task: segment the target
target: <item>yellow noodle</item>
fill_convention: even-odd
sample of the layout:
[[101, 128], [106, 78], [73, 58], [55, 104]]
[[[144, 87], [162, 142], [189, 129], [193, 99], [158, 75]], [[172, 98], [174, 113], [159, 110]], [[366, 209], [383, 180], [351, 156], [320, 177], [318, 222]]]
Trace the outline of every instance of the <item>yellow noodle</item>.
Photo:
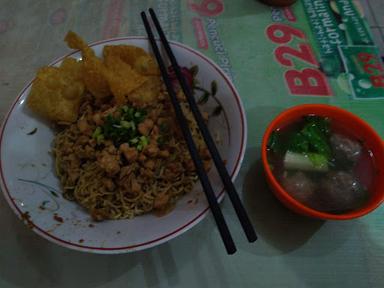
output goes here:
[[[54, 143], [54, 153], [56, 161], [55, 166], [56, 172], [63, 186], [65, 198], [75, 201], [85, 208], [91, 215], [96, 211], [101, 214], [101, 219], [121, 219], [130, 218], [150, 212], [154, 210], [154, 203], [157, 196], [167, 194], [169, 197], [169, 203], [173, 204], [182, 196], [191, 191], [197, 179], [196, 173], [185, 170], [172, 180], [166, 178], [164, 167], [160, 166], [152, 180], [141, 181], [141, 191], [132, 198], [129, 197], [117, 188], [113, 191], [107, 191], [101, 180], [108, 177], [95, 159], [89, 159], [82, 164], [79, 172], [79, 176], [75, 183], [72, 183], [66, 158], [68, 154], [64, 147], [68, 147], [68, 143], [75, 143], [79, 137], [80, 134], [75, 124], [66, 128], [61, 132], [56, 135]], [[178, 140], [174, 134], [168, 142], [173, 149], [175, 158], [174, 162], [179, 164], [184, 160], [190, 160], [190, 156], [184, 141]], [[187, 104], [183, 103], [182, 107], [190, 126], [197, 147], [206, 147]], [[128, 176], [130, 181], [135, 177], [136, 180], [140, 180], [139, 165], [132, 164], [132, 173]], [[79, 117], [85, 117], [84, 114]]]

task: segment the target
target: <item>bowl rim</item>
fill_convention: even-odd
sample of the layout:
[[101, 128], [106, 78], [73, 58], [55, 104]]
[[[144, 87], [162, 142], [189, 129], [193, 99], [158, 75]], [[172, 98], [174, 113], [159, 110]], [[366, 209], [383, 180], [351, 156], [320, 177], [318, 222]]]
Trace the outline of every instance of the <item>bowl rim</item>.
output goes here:
[[277, 115], [269, 124], [266, 129], [262, 139], [262, 145], [261, 149], [262, 159], [262, 164], [268, 181], [277, 197], [283, 203], [295, 209], [300, 213], [310, 217], [328, 220], [347, 220], [357, 218], [365, 215], [371, 212], [379, 206], [384, 200], [384, 192], [376, 201], [356, 210], [343, 214], [335, 214], [319, 211], [311, 208], [303, 204], [290, 195], [277, 180], [271, 170], [267, 158], [267, 145], [271, 134], [281, 122], [283, 122], [285, 118], [293, 114], [304, 113], [309, 113], [313, 109], [320, 109], [334, 115], [337, 114], [350, 119], [365, 130], [367, 130], [372, 137], [370, 138], [379, 144], [384, 154], [384, 142], [380, 136], [366, 121], [349, 111], [339, 107], [327, 104], [300, 104], [284, 110]]
[[[45, 239], [64, 247], [83, 252], [88, 252], [104, 254], [117, 254], [137, 251], [147, 249], [162, 244], [175, 238], [192, 228], [205, 218], [209, 211], [209, 206], [208, 206], [194, 217], [174, 230], [161, 236], [146, 242], [122, 247], [97, 247], [84, 245], [67, 241], [56, 236], [35, 225], [29, 226], [33, 231]], [[228, 86], [235, 99], [240, 116], [241, 136], [240, 150], [234, 164], [233, 172], [230, 175], [233, 182], [240, 170], [244, 158], [247, 142], [247, 122], [245, 110], [239, 93], [229, 77], [225, 73], [214, 61], [195, 49], [177, 41], [169, 41], [171, 46], [175, 46], [194, 54], [212, 66], [222, 78]], [[3, 171], [3, 165], [1, 157], [1, 152], [4, 133], [9, 118], [22, 97], [26, 91], [33, 84], [35, 77], [26, 84], [26, 85], [17, 96], [6, 113], [0, 127], [0, 186], [6, 200], [19, 219], [24, 220], [25, 216], [22, 211], [18, 208], [11, 195], [7, 186]], [[138, 40], [147, 40], [147, 36], [129, 36], [123, 37], [110, 38], [89, 43], [89, 47], [121, 41]], [[53, 66], [67, 58], [79, 52], [79, 50], [74, 50], [50, 62], [47, 66]], [[217, 194], [217, 201], [219, 202], [224, 198], [224, 188]]]

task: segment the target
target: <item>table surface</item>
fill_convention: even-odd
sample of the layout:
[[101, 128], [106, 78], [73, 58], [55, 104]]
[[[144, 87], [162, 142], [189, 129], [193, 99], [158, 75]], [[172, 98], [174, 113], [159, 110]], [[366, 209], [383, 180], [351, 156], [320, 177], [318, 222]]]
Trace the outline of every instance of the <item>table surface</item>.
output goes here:
[[[191, 230], [171, 241], [155, 248], [136, 253], [110, 256], [81, 253], [60, 247], [41, 238], [28, 229], [13, 213], [6, 203], [4, 197], [0, 195], [0, 287], [232, 287], [384, 287], [384, 228], [383, 224], [384, 208], [379, 208], [368, 216], [356, 220], [341, 222], [312, 220], [291, 213], [278, 202], [266, 187], [260, 163], [260, 140], [266, 124], [284, 107], [307, 102], [324, 102], [342, 106], [358, 114], [372, 124], [383, 137], [384, 131], [382, 120], [384, 106], [370, 104], [366, 102], [354, 102], [336, 95], [325, 100], [316, 98], [292, 100], [281, 87], [276, 87], [272, 73], [263, 73], [248, 65], [248, 60], [269, 66], [271, 61], [272, 44], [262, 44], [266, 39], [253, 31], [271, 18], [271, 9], [254, 0], [228, 1], [129, 0], [91, 1], [76, 0], [66, 1], [2, 0], [0, 13], [0, 121], [4, 116], [12, 102], [29, 80], [33, 78], [37, 68], [68, 52], [63, 40], [65, 33], [71, 29], [77, 32], [90, 42], [112, 37], [143, 34], [138, 12], [143, 8], [153, 6], [165, 21], [164, 27], [169, 37], [201, 50], [225, 68], [238, 88], [247, 112], [249, 129], [249, 139], [243, 166], [235, 182], [259, 236], [259, 240], [252, 244], [247, 243], [228, 200], [224, 200], [222, 206], [239, 251], [231, 257], [226, 254], [211, 215]], [[197, 43], [191, 23], [202, 20], [208, 31], [209, 49], [204, 48], [204, 42]], [[256, 81], [267, 82], [272, 92], [283, 96], [279, 98], [263, 97], [263, 89], [257, 92], [253, 91], [253, 86]], [[209, 15], [204, 15], [204, 11], [187, 3], [213, 2]], [[221, 41], [224, 48], [218, 54], [217, 41]], [[220, 16], [212, 14], [220, 12]]]

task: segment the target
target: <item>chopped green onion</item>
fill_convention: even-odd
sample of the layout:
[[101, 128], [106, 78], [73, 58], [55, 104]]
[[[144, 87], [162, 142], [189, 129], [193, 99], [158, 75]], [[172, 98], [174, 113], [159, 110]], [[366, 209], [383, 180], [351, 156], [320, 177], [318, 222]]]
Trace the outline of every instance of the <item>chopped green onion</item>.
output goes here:
[[130, 143], [135, 144], [139, 143], [139, 139], [140, 138], [136, 137], [132, 139], [131, 138]]
[[91, 137], [95, 139], [102, 134], [102, 129], [101, 127], [97, 127], [93, 133], [92, 135], [93, 136]]
[[135, 124], [133, 121], [121, 121], [120, 123], [121, 127], [128, 129], [136, 130], [134, 129], [136, 129]]
[[141, 136], [140, 139], [140, 144], [144, 147], [148, 145], [149, 144], [149, 140], [148, 137], [144, 136]]
[[137, 125], [141, 123], [145, 119], [147, 112], [143, 109], [138, 109], [124, 105], [119, 110], [120, 112], [118, 116], [114, 116], [110, 114], [105, 117], [104, 125], [97, 130], [94, 135], [95, 139], [100, 134], [105, 138], [99, 138], [102, 140], [107, 139], [113, 141], [116, 146], [118, 146], [123, 143], [129, 143], [133, 147], [137, 147], [138, 144], [140, 144], [142, 150], [146, 144], [147, 146], [148, 139], [140, 139], [141, 134], [137, 129]]
[[105, 139], [104, 136], [105, 135], [97, 135], [96, 138], [97, 144], [99, 144]]

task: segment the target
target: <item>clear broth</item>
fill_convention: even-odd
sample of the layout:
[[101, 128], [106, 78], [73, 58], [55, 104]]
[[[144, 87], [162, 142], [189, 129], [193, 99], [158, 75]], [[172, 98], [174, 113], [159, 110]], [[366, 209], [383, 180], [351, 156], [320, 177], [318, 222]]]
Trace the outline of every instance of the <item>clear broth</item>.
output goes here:
[[[364, 191], [364, 195], [360, 195], [360, 201], [357, 201], [353, 207], [336, 207], [324, 197], [324, 190], [322, 184], [325, 180], [325, 177], [329, 177], [328, 173], [318, 172], [299, 171], [305, 175], [306, 179], [310, 179], [314, 186], [314, 192], [309, 201], [300, 199], [294, 195], [296, 193], [290, 193], [295, 199], [316, 210], [336, 214], [340, 214], [357, 209], [366, 204], [370, 197], [370, 193], [372, 185], [375, 168], [373, 154], [364, 146], [364, 139], [360, 139], [354, 135], [344, 127], [335, 122], [330, 119], [330, 135], [334, 134], [338, 134], [360, 143], [362, 148], [360, 156], [356, 163], [352, 164], [347, 168], [344, 162], [342, 167], [334, 157], [331, 161], [330, 170], [336, 173], [342, 171], [348, 171]], [[268, 149], [267, 153], [268, 161], [274, 175], [281, 185], [289, 192], [284, 185], [284, 179], [298, 172], [298, 170], [289, 170], [284, 167], [284, 156], [285, 152], [280, 153], [276, 153]], [[300, 120], [291, 124], [276, 130], [279, 134], [280, 139], [285, 142], [289, 140], [293, 134], [297, 132], [303, 127], [305, 120]], [[351, 195], [344, 195], [347, 197], [355, 197]]]

